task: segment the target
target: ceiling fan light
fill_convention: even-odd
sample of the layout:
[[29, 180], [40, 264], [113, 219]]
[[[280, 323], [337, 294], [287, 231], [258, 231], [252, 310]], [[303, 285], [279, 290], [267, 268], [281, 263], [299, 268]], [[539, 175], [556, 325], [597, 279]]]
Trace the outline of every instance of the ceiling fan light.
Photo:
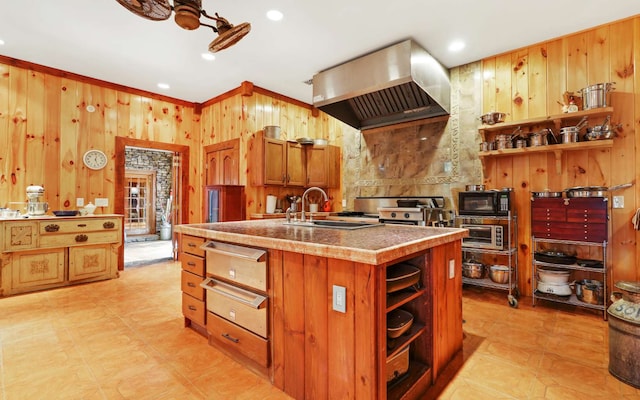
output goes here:
[[250, 23], [245, 22], [233, 27], [232, 25], [223, 32], [219, 30], [219, 34], [217, 38], [210, 43], [209, 47], [209, 51], [213, 53], [223, 50], [234, 45], [251, 31], [251, 27]]

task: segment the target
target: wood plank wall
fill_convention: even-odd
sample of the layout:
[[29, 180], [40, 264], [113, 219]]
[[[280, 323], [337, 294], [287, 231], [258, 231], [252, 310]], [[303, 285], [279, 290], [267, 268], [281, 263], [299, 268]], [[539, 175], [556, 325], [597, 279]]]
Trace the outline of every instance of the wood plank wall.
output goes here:
[[611, 210], [611, 240], [609, 251], [613, 283], [622, 280], [640, 281], [640, 253], [637, 248], [639, 233], [634, 231], [630, 222], [632, 215], [640, 205], [640, 188], [635, 180], [640, 172], [637, 151], [640, 141], [636, 132], [640, 123], [640, 80], [636, 76], [635, 70], [640, 54], [640, 17], [637, 16], [482, 60], [483, 78], [483, 112], [496, 111], [509, 113], [507, 119], [512, 121], [561, 113], [562, 94], [566, 91], [576, 92], [595, 83], [615, 82], [611, 103], [614, 108], [612, 124], [623, 124], [617, 132], [612, 149], [563, 152], [561, 171], [556, 171], [555, 160], [553, 153], [484, 159], [484, 181], [488, 188], [514, 187], [519, 221], [519, 288], [524, 294], [531, 295], [530, 212], [530, 192], [548, 189], [556, 191], [577, 186], [611, 186], [631, 182], [635, 183], [634, 187], [611, 194], [624, 196], [625, 208]]
[[[266, 126], [276, 125], [281, 127], [281, 140], [292, 140], [302, 137], [327, 139], [331, 145], [342, 146], [345, 129], [350, 129], [340, 122], [308, 106], [256, 87], [249, 91], [235, 91], [208, 102], [202, 107], [201, 126], [201, 146], [219, 143], [236, 137], [240, 137], [240, 184], [248, 186], [247, 177], [252, 164], [247, 158], [250, 140]], [[298, 188], [259, 187], [246, 186], [247, 208], [247, 216], [253, 213], [265, 213], [266, 196], [270, 194], [282, 199], [286, 194], [301, 195], [303, 190]], [[328, 193], [334, 205], [333, 209], [341, 210], [341, 190], [335, 188]], [[204, 183], [204, 174], [200, 180]]]
[[[0, 154], [0, 208], [11, 202], [26, 202], [25, 188], [30, 185], [44, 185], [46, 199], [51, 210], [76, 209], [76, 198], [83, 197], [87, 203], [98, 197], [110, 199], [109, 206], [97, 212], [108, 213], [114, 212], [115, 136], [147, 141], [177, 144], [189, 146], [191, 159], [200, 161], [199, 120], [193, 104], [145, 93], [105, 82], [2, 57], [0, 61], [0, 146], [3, 150]], [[82, 157], [88, 149], [100, 149], [106, 153], [110, 161], [104, 170], [94, 171], [83, 166]], [[189, 180], [192, 189], [200, 186], [198, 169]], [[198, 211], [199, 198], [192, 196], [187, 207]], [[96, 112], [87, 112], [86, 105], [93, 105]]]

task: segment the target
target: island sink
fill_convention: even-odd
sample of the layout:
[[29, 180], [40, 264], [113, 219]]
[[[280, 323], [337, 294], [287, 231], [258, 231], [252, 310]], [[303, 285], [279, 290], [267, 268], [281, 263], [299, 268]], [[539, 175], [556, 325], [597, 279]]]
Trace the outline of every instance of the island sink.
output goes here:
[[322, 228], [345, 229], [354, 229], [369, 228], [377, 226], [384, 226], [384, 224], [373, 224], [365, 222], [345, 221], [333, 221], [319, 220], [317, 221], [308, 221], [304, 222], [300, 221], [284, 222], [283, 225], [303, 226], [307, 228]]
[[308, 221], [304, 222], [300, 221], [286, 222], [282, 223], [285, 225], [299, 226], [312, 228], [315, 227], [325, 228], [342, 229], [350, 229], [348, 230], [382, 226], [385, 224], [377, 223], [372, 223], [349, 221], [337, 221], [319, 220], [314, 221]]

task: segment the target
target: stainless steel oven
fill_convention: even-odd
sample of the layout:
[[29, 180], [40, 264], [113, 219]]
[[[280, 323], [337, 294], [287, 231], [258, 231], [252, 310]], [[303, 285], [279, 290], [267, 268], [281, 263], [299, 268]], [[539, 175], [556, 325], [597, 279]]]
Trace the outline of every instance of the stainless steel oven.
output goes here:
[[469, 231], [469, 236], [464, 238], [462, 243], [463, 247], [493, 250], [505, 250], [506, 243], [505, 242], [505, 227], [501, 225], [481, 224], [461, 224], [459, 228], [468, 229]]

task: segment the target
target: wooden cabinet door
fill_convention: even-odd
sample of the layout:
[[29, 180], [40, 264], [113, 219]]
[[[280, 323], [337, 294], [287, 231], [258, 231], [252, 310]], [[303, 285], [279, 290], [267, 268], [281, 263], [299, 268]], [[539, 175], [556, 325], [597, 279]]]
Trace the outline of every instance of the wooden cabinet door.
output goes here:
[[220, 173], [219, 177], [221, 184], [228, 185], [239, 185], [239, 154], [238, 149], [233, 149], [229, 149], [221, 150], [219, 156], [219, 171]]
[[287, 146], [287, 142], [275, 139], [268, 138], [264, 138], [264, 184], [268, 184], [281, 185], [285, 184], [286, 178]]
[[207, 162], [206, 177], [207, 185], [239, 185], [239, 166], [238, 168], [239, 153], [237, 149], [226, 149], [207, 153]]
[[239, 185], [239, 138], [204, 147], [205, 157], [206, 185]]
[[13, 254], [11, 263], [12, 275], [12, 292], [14, 293], [31, 290], [40, 286], [55, 286], [65, 281], [65, 253], [64, 249], [58, 249], [56, 250], [18, 252]]
[[306, 186], [312, 186], [327, 187], [327, 175], [328, 170], [327, 165], [327, 159], [328, 149], [325, 147], [315, 147], [311, 146], [306, 149]]
[[330, 188], [339, 188], [341, 180], [341, 168], [340, 147], [336, 146], [327, 146], [327, 186]]
[[69, 280], [72, 281], [109, 275], [110, 259], [110, 245], [103, 245], [101, 246], [82, 246], [69, 248]]
[[286, 142], [287, 149], [286, 154], [286, 174], [287, 172], [286, 186], [305, 186], [306, 180], [306, 159], [304, 149], [300, 144], [292, 142]]

